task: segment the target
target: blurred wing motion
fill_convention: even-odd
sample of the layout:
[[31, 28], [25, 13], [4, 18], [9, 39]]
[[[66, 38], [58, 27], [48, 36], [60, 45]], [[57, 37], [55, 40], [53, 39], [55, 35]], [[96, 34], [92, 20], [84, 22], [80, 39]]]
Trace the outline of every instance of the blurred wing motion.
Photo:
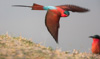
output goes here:
[[77, 6], [73, 5], [60, 5], [62, 6], [57, 6], [55, 7], [59, 7], [65, 10], [75, 12], [85, 12], [90, 11], [88, 9]]
[[58, 42], [58, 32], [59, 26], [60, 14], [57, 10], [48, 10], [48, 11], [45, 18], [45, 24], [48, 30], [55, 40], [57, 44]]
[[44, 10], [42, 5], [41, 5], [34, 3], [33, 6], [29, 6], [23, 5], [12, 5], [15, 7], [29, 7], [33, 9], [31, 10]]

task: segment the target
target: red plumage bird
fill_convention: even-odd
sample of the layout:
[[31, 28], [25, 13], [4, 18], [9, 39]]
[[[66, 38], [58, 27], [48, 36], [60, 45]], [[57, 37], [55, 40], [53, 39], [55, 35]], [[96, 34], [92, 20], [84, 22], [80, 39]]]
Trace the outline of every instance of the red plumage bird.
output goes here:
[[88, 9], [77, 6], [73, 5], [67, 5], [53, 6], [44, 6], [37, 4], [34, 3], [33, 6], [17, 5], [13, 5], [13, 6], [22, 7], [29, 7], [33, 9], [31, 10], [47, 10], [47, 13], [45, 19], [45, 24], [48, 30], [54, 39], [55, 39], [56, 43], [58, 43], [58, 37], [59, 25], [59, 21], [61, 17], [68, 17], [70, 15], [69, 11], [76, 12], [81, 12], [79, 13], [90, 11]]
[[90, 38], [93, 38], [92, 47], [91, 49], [92, 53], [96, 54], [100, 54], [100, 36], [98, 35], [93, 35], [95, 36], [90, 36]]

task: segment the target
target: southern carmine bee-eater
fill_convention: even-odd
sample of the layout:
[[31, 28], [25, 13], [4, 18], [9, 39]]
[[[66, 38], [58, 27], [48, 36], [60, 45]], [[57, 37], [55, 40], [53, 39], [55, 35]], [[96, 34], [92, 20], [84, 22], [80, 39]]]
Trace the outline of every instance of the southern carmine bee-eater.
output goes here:
[[83, 8], [82, 8], [78, 6], [72, 5], [67, 5], [53, 6], [44, 6], [34, 3], [33, 6], [17, 5], [13, 5], [13, 6], [20, 7], [29, 7], [33, 9], [31, 10], [47, 10], [47, 13], [45, 19], [45, 24], [48, 30], [55, 40], [57, 44], [58, 42], [58, 37], [59, 23], [60, 17], [68, 17], [70, 15], [69, 11], [76, 12], [86, 12], [90, 10]]
[[96, 54], [100, 54], [100, 36], [98, 35], [93, 35], [95, 36], [90, 36], [90, 38], [93, 38], [92, 47], [91, 49], [92, 53]]

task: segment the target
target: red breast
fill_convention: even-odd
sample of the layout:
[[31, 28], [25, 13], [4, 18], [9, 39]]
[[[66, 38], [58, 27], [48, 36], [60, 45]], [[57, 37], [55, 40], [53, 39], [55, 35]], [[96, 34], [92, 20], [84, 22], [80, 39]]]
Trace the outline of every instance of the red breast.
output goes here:
[[93, 38], [92, 49], [91, 48], [92, 52], [93, 53], [97, 54], [100, 53], [100, 39]]

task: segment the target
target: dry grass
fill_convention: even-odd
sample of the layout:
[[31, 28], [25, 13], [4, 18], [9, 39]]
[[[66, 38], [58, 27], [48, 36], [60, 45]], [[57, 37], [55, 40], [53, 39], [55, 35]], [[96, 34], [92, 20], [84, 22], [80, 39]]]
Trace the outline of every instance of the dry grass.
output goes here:
[[50, 47], [46, 47], [39, 44], [37, 44], [31, 41], [26, 39], [27, 38], [22, 38], [21, 36], [17, 37], [12, 37], [7, 34], [5, 35], [0, 35], [0, 59], [100, 59], [100, 55], [88, 53], [80, 53], [76, 50], [73, 50], [73, 53], [70, 54], [70, 53], [63, 51], [62, 51], [59, 49], [54, 50]]

